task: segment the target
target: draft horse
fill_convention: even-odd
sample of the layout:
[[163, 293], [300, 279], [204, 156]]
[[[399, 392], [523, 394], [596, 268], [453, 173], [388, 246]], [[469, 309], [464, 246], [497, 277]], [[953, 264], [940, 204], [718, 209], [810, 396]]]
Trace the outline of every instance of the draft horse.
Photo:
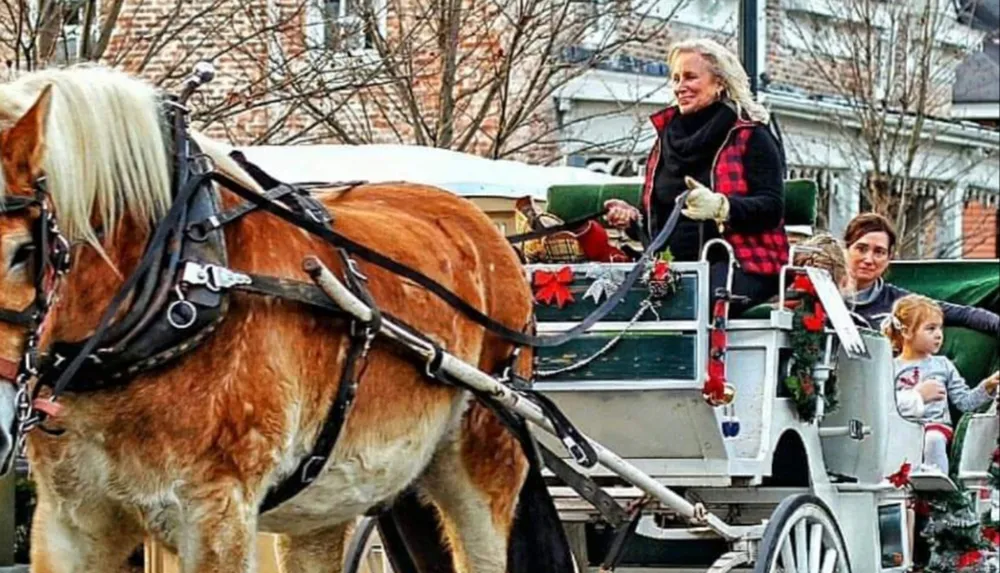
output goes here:
[[[349, 271], [334, 247], [265, 212], [244, 212], [193, 241], [189, 233], [175, 233], [158, 245], [150, 245], [167, 213], [172, 213], [184, 173], [207, 166], [260, 193], [272, 192], [221, 144], [192, 132], [191, 154], [178, 147], [169, 100], [142, 81], [99, 66], [33, 72], [0, 87], [0, 156], [4, 185], [0, 215], [0, 309], [0, 376], [13, 380], [25, 367], [21, 357], [30, 351], [39, 358], [29, 403], [46, 413], [44, 423], [27, 434], [27, 452], [37, 485], [38, 505], [33, 519], [31, 566], [34, 573], [116, 572], [146, 535], [177, 551], [185, 572], [245, 573], [255, 570], [255, 533], [279, 532], [284, 572], [340, 572], [346, 530], [358, 515], [412, 493], [435, 513], [439, 549], [451, 563], [435, 563], [435, 570], [475, 573], [551, 570], [530, 562], [553, 551], [543, 546], [536, 521], [518, 517], [526, 508], [529, 462], [520, 443], [492, 412], [459, 388], [426, 380], [424, 369], [379, 340], [366, 347], [353, 372], [357, 395], [333, 450], [302, 491], [272, 508], [263, 507], [267, 495], [304, 467], [345, 378], [354, 340], [347, 322], [297, 300], [234, 289], [233, 277], [266, 276], [277, 283], [307, 280], [301, 261], [311, 254], [339, 274]], [[532, 318], [531, 293], [514, 252], [483, 213], [466, 201], [433, 187], [399, 182], [292, 194], [333, 215], [337, 231], [426, 275], [509, 329], [523, 329]], [[495, 372], [510, 360], [514, 348], [415, 283], [362, 260], [357, 269], [376, 304], [482, 371]], [[58, 371], [89, 338], [106, 327], [107, 335], [54, 403], [45, 370]], [[185, 230], [197, 218], [237, 210], [241, 202], [221, 185], [212, 184], [195, 194]], [[185, 258], [192, 252], [223, 260], [232, 273], [195, 265], [208, 274], [184, 283], [143, 280], [167, 268], [186, 273]], [[102, 317], [134, 273], [142, 276], [106, 324]], [[531, 356], [527, 351], [516, 364], [523, 372]], [[159, 266], [141, 268], [148, 258]]]

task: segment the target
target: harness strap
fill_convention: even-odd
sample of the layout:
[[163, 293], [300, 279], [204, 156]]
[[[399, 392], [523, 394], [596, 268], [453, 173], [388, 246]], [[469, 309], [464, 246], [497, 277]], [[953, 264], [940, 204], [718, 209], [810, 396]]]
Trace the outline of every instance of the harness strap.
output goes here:
[[538, 347], [555, 347], [577, 337], [610, 313], [625, 297], [631, 288], [645, 271], [645, 266], [663, 246], [676, 227], [686, 193], [679, 197], [667, 222], [651, 243], [617, 290], [586, 318], [574, 327], [557, 335], [545, 336], [529, 335], [511, 328], [494, 320], [436, 281], [414, 269], [396, 261], [325, 226], [294, 213], [260, 194], [245, 188], [238, 182], [218, 172], [212, 172], [205, 175], [226, 186], [229, 191], [256, 205], [261, 209], [288, 222], [329, 243], [395, 274], [418, 284], [481, 326], [509, 341], [520, 345]]
[[561, 480], [597, 509], [605, 520], [614, 528], [618, 528], [629, 520], [630, 516], [612, 496], [607, 493], [589, 477], [578, 472], [543, 444], [539, 442], [537, 446], [544, 464]]
[[[218, 229], [240, 218], [257, 208], [251, 203], [243, 202], [234, 207], [214, 216], [188, 224], [185, 231], [189, 238], [196, 241], [202, 241], [206, 239], [211, 231]], [[294, 187], [284, 184], [265, 191], [264, 196], [272, 200], [279, 199], [295, 191]]]
[[327, 295], [318, 287], [310, 283], [295, 280], [263, 275], [248, 274], [252, 283], [235, 285], [230, 290], [265, 296], [270, 296], [295, 302], [312, 307], [318, 310], [344, 315], [344, 311], [329, 299]]
[[37, 310], [37, 303], [33, 303], [26, 308], [20, 311], [15, 311], [8, 309], [0, 308], [0, 322], [4, 322], [10, 324], [23, 327], [30, 327], [35, 319], [35, 314]]
[[642, 514], [643, 504], [640, 502], [631, 509], [628, 522], [615, 528], [615, 534], [605, 557], [599, 569], [600, 573], [609, 573], [614, 571], [624, 556], [627, 545], [634, 534]]
[[521, 392], [524, 397], [538, 406], [545, 414], [563, 445], [579, 465], [589, 468], [597, 464], [597, 455], [589, 441], [585, 438], [568, 418], [548, 396], [530, 387], [528, 383], [522, 379], [512, 375], [510, 386]]
[[259, 510], [261, 514], [271, 510], [295, 496], [313, 482], [325, 466], [337, 441], [355, 397], [359, 380], [357, 364], [361, 361], [366, 348], [366, 337], [359, 332], [350, 334], [348, 339], [349, 347], [343, 366], [338, 391], [333, 400], [310, 454], [301, 460], [294, 472], [285, 479], [275, 488], [268, 492]]
[[[266, 495], [259, 512], [264, 513], [276, 507], [295, 496], [315, 480], [325, 466], [337, 442], [354, 402], [363, 369], [358, 370], [358, 363], [364, 360], [381, 322], [381, 316], [375, 305], [370, 305], [373, 311], [372, 320], [360, 327], [357, 320], [352, 321], [349, 333], [349, 347], [343, 366], [337, 394], [332, 402], [323, 425], [309, 455], [302, 459], [294, 472]], [[347, 286], [358, 296], [370, 303], [371, 298], [345, 251], [339, 251], [344, 265]]]
[[[349, 181], [332, 183], [297, 183], [293, 185], [280, 183], [264, 192], [264, 196], [272, 200], [281, 200], [289, 206], [307, 215], [315, 221], [328, 224], [332, 223], [332, 218], [322, 205], [310, 196], [305, 190], [311, 186], [318, 186], [345, 189], [349, 190], [366, 182], [363, 181]], [[189, 224], [186, 231], [189, 238], [196, 241], [203, 241], [211, 231], [222, 227], [258, 209], [258, 205], [245, 201], [217, 215]]]

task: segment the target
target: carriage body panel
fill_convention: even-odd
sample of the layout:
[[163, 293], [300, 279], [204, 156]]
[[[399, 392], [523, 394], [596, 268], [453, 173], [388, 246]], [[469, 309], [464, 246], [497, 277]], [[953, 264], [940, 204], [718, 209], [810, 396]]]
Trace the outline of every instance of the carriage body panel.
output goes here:
[[[828, 328], [840, 407], [810, 423], [802, 421], [784, 385], [791, 353], [792, 312], [775, 308], [761, 317], [729, 319], [727, 330], [727, 378], [737, 391], [732, 407], [742, 429], [735, 438], [723, 437], [724, 409], [708, 405], [701, 394], [709, 351], [710, 314], [707, 262], [671, 264], [680, 275], [681, 289], [661, 302], [656, 315], [637, 315], [644, 289], [633, 288], [623, 304], [579, 339], [559, 348], [541, 350], [536, 359], [536, 389], [544, 391], [585, 434], [611, 449], [661, 483], [677, 489], [740, 528], [746, 539], [762, 541], [762, 527], [785, 499], [809, 494], [822, 502], [841, 530], [844, 546], [855, 571], [902, 572], [911, 562], [906, 518], [909, 493], [894, 487], [885, 479], [907, 462], [914, 463], [914, 487], [948, 487], [949, 480], [920, 475], [922, 427], [901, 415], [896, 404], [890, 342], [875, 331], [860, 330], [870, 356], [849, 357]], [[610, 268], [623, 275], [632, 265], [571, 264], [573, 301], [562, 309], [535, 301], [539, 333], [558, 333], [572, 328], [598, 305], [583, 297]], [[982, 483], [989, 448], [996, 443], [996, 416], [980, 415], [969, 421], [966, 451], [978, 462], [962, 463], [959, 478], [971, 484]], [[705, 533], [680, 521], [646, 516], [636, 530], [646, 543], [664, 544], [658, 554], [673, 555], [681, 541], [703, 539]], [[600, 466], [582, 468], [563, 455], [571, 466], [610, 486], [606, 490], [623, 501], [637, 499], [642, 493], [616, 481], [616, 473]], [[597, 516], [574, 504], [569, 488], [553, 487], [553, 493], [565, 519], [582, 527]], [[564, 452], [558, 439], [537, 431], [538, 439], [555, 452]], [[555, 273], [566, 265], [528, 265], [529, 278], [536, 269]], [[864, 428], [863, 439], [851, 435], [850, 428]], [[676, 566], [669, 556], [655, 566]], [[659, 506], [652, 511], [670, 514], [669, 508]]]

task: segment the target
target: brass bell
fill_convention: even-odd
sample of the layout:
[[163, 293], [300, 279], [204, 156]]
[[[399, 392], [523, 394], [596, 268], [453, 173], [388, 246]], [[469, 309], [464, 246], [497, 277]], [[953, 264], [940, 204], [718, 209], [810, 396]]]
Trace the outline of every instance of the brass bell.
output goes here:
[[736, 396], [736, 391], [735, 387], [727, 383], [725, 386], [723, 399], [721, 405], [728, 405], [733, 402]]
[[736, 391], [732, 385], [726, 384], [724, 387], [723, 395], [721, 399], [715, 399], [707, 394], [703, 394], [703, 397], [710, 406], [716, 407], [729, 405], [735, 399]]

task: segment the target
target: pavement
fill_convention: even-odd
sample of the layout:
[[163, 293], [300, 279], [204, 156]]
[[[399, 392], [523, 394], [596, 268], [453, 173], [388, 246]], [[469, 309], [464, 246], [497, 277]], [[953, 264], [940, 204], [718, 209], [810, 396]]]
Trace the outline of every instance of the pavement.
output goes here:
[[0, 566], [0, 573], [28, 573], [29, 569], [29, 565], [17, 565], [8, 567]]

